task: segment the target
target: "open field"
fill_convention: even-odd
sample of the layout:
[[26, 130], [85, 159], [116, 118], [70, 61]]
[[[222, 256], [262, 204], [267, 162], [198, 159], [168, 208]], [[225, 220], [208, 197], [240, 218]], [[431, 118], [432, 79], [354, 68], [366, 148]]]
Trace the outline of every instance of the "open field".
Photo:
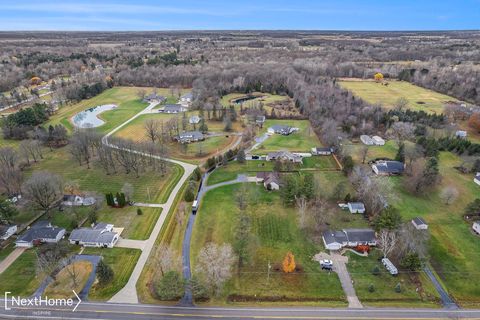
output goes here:
[[93, 286], [89, 294], [89, 300], [97, 300], [104, 301], [109, 299], [122, 288], [125, 286], [132, 272], [141, 253], [141, 251], [136, 249], [118, 248], [86, 248], [82, 254], [97, 255], [103, 256], [103, 261], [113, 269], [114, 273], [113, 281], [104, 286], [99, 285], [98, 283]]
[[98, 221], [101, 222], [111, 223], [118, 227], [125, 228], [121, 234], [122, 238], [138, 240], [144, 240], [148, 239], [162, 211], [162, 208], [141, 208], [143, 215], [137, 215], [137, 207], [132, 207], [128, 206], [123, 208], [117, 208], [105, 207], [98, 212]]
[[399, 98], [405, 98], [409, 103], [408, 108], [418, 111], [422, 110], [431, 113], [442, 113], [446, 101], [457, 101], [457, 99], [402, 81], [388, 81], [388, 86], [383, 85], [374, 81], [366, 80], [360, 80], [356, 81], [339, 81], [340, 86], [351, 91], [357, 96], [372, 104], [379, 104], [390, 110]]
[[[82, 290], [85, 285], [87, 281], [89, 276], [93, 269], [93, 265], [88, 261], [78, 261], [69, 265], [64, 268], [57, 274], [56, 278], [46, 289], [44, 295], [53, 298], [70, 298], [75, 297], [72, 291], [73, 290], [78, 293]], [[71, 273], [73, 273], [76, 275], [75, 284], [74, 282]]]
[[[294, 304], [301, 303], [336, 306], [345, 305], [345, 299], [337, 275], [321, 271], [318, 263], [311, 260], [312, 256], [322, 250], [321, 245], [315, 245], [297, 226], [295, 210], [291, 208], [285, 208], [281, 202], [280, 193], [276, 192], [266, 192], [262, 186], [250, 184], [256, 199], [250, 200], [249, 207], [246, 211], [251, 220], [251, 232], [256, 244], [250, 251], [251, 260], [242, 267], [233, 271], [233, 278], [227, 283], [222, 295], [214, 299], [213, 303], [221, 303], [238, 301], [271, 303], [275, 297], [283, 297], [282, 304]], [[192, 264], [195, 271], [195, 262], [199, 251], [207, 243], [212, 241], [219, 244], [234, 242], [234, 231], [237, 225], [239, 211], [232, 196], [241, 185], [237, 184], [214, 189], [206, 194], [199, 211], [192, 237]], [[292, 252], [301, 271], [286, 275], [278, 269], [285, 255], [288, 251]], [[272, 271], [269, 280], [267, 276], [267, 266], [269, 261], [272, 265]]]
[[73, 159], [66, 148], [57, 149], [52, 152], [45, 152], [43, 160], [33, 165], [27, 170], [27, 175], [34, 171], [40, 171], [44, 170], [61, 175], [66, 182], [71, 182], [76, 183], [83, 192], [89, 191], [103, 194], [109, 192], [115, 193], [120, 191], [124, 183], [130, 183], [134, 188], [134, 193], [133, 200], [137, 202], [154, 202], [152, 203], [164, 202], [168, 197], [169, 193], [181, 176], [182, 170], [180, 166], [169, 164], [169, 173], [163, 176], [159, 173], [142, 173], [138, 179], [134, 174], [125, 174], [119, 167], [119, 172], [115, 175], [106, 175], [102, 169], [93, 162], [90, 170], [84, 165], [80, 167], [77, 162]]
[[[395, 277], [389, 274], [378, 258], [382, 256], [379, 251], [373, 250], [368, 257], [362, 257], [352, 253], [347, 253], [349, 260], [347, 267], [352, 278], [357, 295], [362, 303], [367, 306], [401, 306], [405, 307], [414, 305], [417, 307], [432, 307], [439, 306], [439, 299], [438, 295], [428, 279], [421, 277], [426, 277], [421, 273], [415, 274], [401, 273]], [[412, 281], [411, 277], [419, 277], [420, 289], [417, 293], [417, 285]], [[395, 291], [395, 286], [400, 282], [401, 292], [399, 293]], [[380, 272], [378, 275], [373, 275], [372, 271], [377, 266]], [[372, 284], [375, 290], [370, 293], [369, 288]]]
[[322, 145], [311, 127], [309, 120], [267, 120], [264, 125], [262, 131], [263, 133], [267, 132], [267, 129], [273, 125], [287, 125], [299, 128], [300, 130], [287, 136], [275, 134], [270, 137], [257, 149], [256, 153], [265, 153], [273, 151], [286, 150], [300, 152], [310, 152], [312, 147], [318, 147]]

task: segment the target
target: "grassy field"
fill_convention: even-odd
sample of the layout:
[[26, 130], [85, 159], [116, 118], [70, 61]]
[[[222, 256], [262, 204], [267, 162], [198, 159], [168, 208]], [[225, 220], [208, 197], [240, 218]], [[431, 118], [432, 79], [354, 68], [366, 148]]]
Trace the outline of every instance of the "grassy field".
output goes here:
[[236, 161], [232, 161], [225, 166], [220, 167], [210, 174], [207, 181], [207, 185], [211, 185], [219, 183], [236, 179], [238, 174], [246, 174], [250, 176], [255, 176], [256, 172], [265, 171], [272, 171], [273, 167], [273, 163], [265, 161], [247, 161], [243, 164], [241, 164]]
[[[419, 286], [420, 290], [417, 291], [417, 287], [411, 279], [409, 274], [402, 273], [395, 277], [389, 274], [385, 268], [378, 259], [382, 254], [378, 251], [374, 251], [367, 257], [362, 257], [352, 253], [347, 253], [349, 260], [347, 267], [352, 278], [357, 295], [362, 303], [367, 306], [401, 306], [405, 307], [414, 305], [417, 307], [431, 307], [438, 306], [439, 300], [438, 295], [428, 280], [424, 279], [420, 282], [425, 285]], [[380, 274], [374, 276], [372, 272], [375, 267], [378, 267]], [[394, 288], [400, 282], [401, 292], [397, 293]], [[374, 285], [374, 292], [369, 291], [369, 285]], [[423, 274], [413, 275], [423, 277]]]
[[12, 295], [28, 296], [34, 293], [34, 292], [40, 284], [42, 277], [36, 275], [36, 256], [34, 250], [28, 250], [23, 253], [20, 256], [11, 266], [0, 275], [0, 292], [10, 291]]
[[137, 207], [113, 208], [107, 207], [100, 210], [98, 217], [98, 221], [101, 222], [111, 223], [115, 224], [115, 227], [125, 228], [121, 234], [122, 238], [138, 240], [144, 240], [148, 239], [162, 211], [162, 208], [141, 208], [143, 215], [137, 215]]
[[311, 127], [309, 120], [267, 120], [264, 125], [263, 132], [267, 132], [267, 129], [273, 125], [277, 124], [282, 125], [287, 125], [299, 128], [299, 131], [289, 135], [285, 136], [279, 134], [275, 134], [268, 138], [258, 149], [257, 153], [265, 153], [274, 151], [285, 150], [301, 152], [310, 152], [312, 147], [318, 147], [322, 145]]
[[27, 171], [27, 175], [34, 171], [39, 171], [44, 170], [61, 175], [66, 182], [76, 182], [82, 191], [88, 191], [97, 192], [103, 194], [109, 192], [115, 193], [121, 190], [124, 183], [130, 183], [134, 188], [134, 193], [133, 200], [139, 202], [147, 202], [160, 203], [166, 201], [171, 190], [183, 173], [180, 166], [169, 164], [169, 173], [163, 177], [160, 173], [142, 173], [138, 179], [134, 174], [125, 174], [119, 167], [119, 172], [115, 175], [106, 175], [101, 168], [93, 163], [90, 170], [84, 164], [81, 168], [68, 152], [67, 148], [62, 148], [44, 154], [44, 159], [36, 164], [32, 165]]
[[419, 111], [422, 110], [431, 113], [442, 113], [446, 101], [457, 101], [457, 99], [402, 81], [390, 81], [388, 86], [372, 81], [360, 81], [339, 81], [340, 86], [351, 91], [357, 96], [369, 103], [374, 104], [380, 104], [388, 109], [392, 108], [397, 100], [402, 97], [408, 100], [408, 108]]
[[86, 248], [83, 252], [83, 254], [95, 255], [99, 255], [103, 256], [104, 262], [113, 268], [114, 273], [114, 277], [111, 283], [104, 286], [99, 285], [98, 283], [93, 286], [89, 294], [89, 299], [94, 300], [105, 301], [109, 299], [126, 285], [131, 274], [142, 251], [136, 249], [118, 248]]
[[[233, 272], [233, 277], [226, 285], [224, 292], [211, 303], [217, 303], [234, 302], [240, 297], [248, 302], [258, 301], [268, 303], [279, 297], [283, 297], [283, 304], [294, 304], [303, 303], [319, 305], [345, 305], [345, 299], [337, 275], [321, 271], [318, 263], [311, 260], [312, 256], [322, 250], [321, 246], [314, 245], [297, 226], [295, 210], [283, 207], [279, 193], [266, 192], [263, 187], [251, 184], [252, 192], [255, 192], [257, 199], [251, 199], [247, 211], [250, 217], [254, 247], [250, 250], [251, 261], [240, 269]], [[208, 242], [225, 243], [232, 243], [239, 213], [232, 196], [241, 185], [237, 184], [219, 188], [209, 191], [205, 196], [198, 214], [192, 237], [192, 263], [194, 271], [196, 258], [200, 249]], [[278, 270], [285, 255], [289, 250], [294, 253], [297, 265], [301, 266], [302, 271], [287, 275]], [[267, 277], [267, 266], [270, 261], [273, 267], [269, 280]]]
[[307, 157], [303, 158], [303, 164], [302, 168], [305, 168], [319, 170], [334, 170], [338, 169], [338, 166], [336, 162], [333, 157], [334, 156], [313, 156], [311, 157]]
[[[72, 290], [75, 290], [75, 292], [80, 292], [83, 288], [87, 281], [89, 276], [93, 269], [93, 265], [88, 261], [77, 261], [67, 266], [58, 273], [54, 282], [53, 282], [45, 289], [44, 295], [49, 297], [56, 298], [66, 298], [66, 299], [74, 297]], [[70, 273], [74, 271], [77, 276], [75, 284]]]

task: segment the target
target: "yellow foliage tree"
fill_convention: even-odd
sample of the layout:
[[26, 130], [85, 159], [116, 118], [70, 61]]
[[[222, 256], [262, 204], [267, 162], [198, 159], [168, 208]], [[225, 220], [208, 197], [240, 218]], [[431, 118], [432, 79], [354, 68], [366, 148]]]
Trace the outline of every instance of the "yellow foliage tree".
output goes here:
[[383, 80], [384, 78], [383, 74], [378, 72], [378, 74], [377, 72], [374, 76], [375, 81], [379, 82]]
[[282, 264], [282, 268], [285, 273], [290, 273], [294, 271], [295, 271], [296, 266], [294, 256], [291, 252], [288, 252], [284, 259]]
[[35, 76], [30, 79], [30, 83], [33, 85], [37, 85], [41, 83], [41, 81], [42, 81], [40, 77]]

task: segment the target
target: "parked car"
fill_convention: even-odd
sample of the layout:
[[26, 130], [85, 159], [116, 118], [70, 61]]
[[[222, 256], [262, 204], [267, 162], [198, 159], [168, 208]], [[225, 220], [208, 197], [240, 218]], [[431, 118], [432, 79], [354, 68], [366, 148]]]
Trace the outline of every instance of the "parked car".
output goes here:
[[325, 259], [323, 260], [320, 261], [320, 263], [323, 271], [324, 270], [332, 270], [333, 266], [333, 262], [331, 260]]

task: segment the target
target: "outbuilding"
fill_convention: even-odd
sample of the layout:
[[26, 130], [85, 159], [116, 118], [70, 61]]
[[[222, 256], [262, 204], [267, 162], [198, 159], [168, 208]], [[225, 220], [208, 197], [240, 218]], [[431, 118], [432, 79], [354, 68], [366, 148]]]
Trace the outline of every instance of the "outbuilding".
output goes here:
[[11, 237], [11, 236], [17, 232], [17, 225], [2, 225], [4, 224], [0, 225], [0, 240], [6, 240]]
[[364, 214], [366, 210], [365, 207], [364, 203], [360, 202], [349, 202], [347, 205], [347, 206], [351, 214], [357, 213]]
[[477, 172], [474, 178], [474, 182], [479, 185], [480, 185], [480, 172]]
[[411, 222], [417, 230], [426, 230], [428, 229], [428, 225], [423, 218], [419, 217], [415, 217], [415, 218], [411, 220]]
[[478, 234], [480, 235], [480, 221], [476, 221], [478, 222], [474, 222], [472, 226], [473, 231]]
[[311, 154], [314, 155], [322, 155], [327, 156], [332, 154], [333, 152], [333, 148], [329, 147], [315, 147], [311, 149]]

